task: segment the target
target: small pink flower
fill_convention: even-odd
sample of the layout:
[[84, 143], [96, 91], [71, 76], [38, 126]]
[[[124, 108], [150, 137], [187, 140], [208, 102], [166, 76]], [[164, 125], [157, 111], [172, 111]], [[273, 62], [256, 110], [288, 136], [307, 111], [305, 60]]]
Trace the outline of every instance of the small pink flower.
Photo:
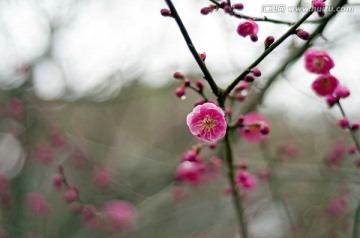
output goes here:
[[245, 141], [250, 142], [256, 142], [254, 143], [261, 141], [265, 139], [265, 134], [267, 134], [263, 132], [269, 132], [269, 129], [267, 119], [262, 116], [254, 112], [245, 115], [241, 117], [241, 124], [244, 126], [239, 128], [239, 131], [240, 135]]
[[82, 211], [84, 207], [83, 205], [77, 202], [75, 202], [71, 204], [71, 211], [75, 214], [80, 214]]
[[202, 156], [196, 151], [192, 149], [187, 151], [182, 155], [182, 161], [186, 161], [201, 162], [202, 160]]
[[110, 175], [109, 171], [105, 168], [97, 168], [94, 173], [94, 177], [95, 183], [96, 185], [102, 188], [106, 188], [109, 185], [110, 181]]
[[36, 215], [46, 215], [48, 211], [48, 207], [47, 203], [45, 199], [41, 194], [37, 193], [30, 193], [29, 195], [28, 193], [27, 200], [28, 206], [31, 212]]
[[335, 77], [330, 74], [325, 74], [320, 76], [313, 82], [312, 86], [313, 90], [320, 96], [326, 96], [332, 94], [337, 87], [339, 83], [339, 81]]
[[350, 124], [348, 119], [346, 118], [342, 118], [338, 121], [338, 125], [342, 128], [345, 129], [346, 127], [347, 129]]
[[268, 48], [274, 43], [275, 39], [273, 36], [269, 36], [265, 39], [264, 44], [266, 50]]
[[302, 29], [297, 29], [296, 32], [296, 34], [300, 39], [305, 40], [309, 40], [310, 38], [310, 33], [309, 33], [306, 31]]
[[253, 189], [257, 184], [257, 178], [249, 173], [248, 171], [240, 170], [237, 175], [236, 178], [236, 182], [238, 186], [240, 186], [245, 189]]
[[210, 5], [210, 6], [202, 8], [200, 12], [202, 15], [206, 15], [212, 12], [215, 8], [213, 5]]
[[61, 174], [55, 174], [52, 178], [52, 183], [56, 189], [61, 190], [61, 188], [62, 188], [64, 184], [63, 177]]
[[176, 79], [184, 79], [185, 78], [184, 74], [178, 71], [176, 71], [175, 73], [174, 71], [173, 77]]
[[245, 6], [241, 3], [235, 3], [237, 4], [233, 4], [232, 7], [234, 9], [238, 10], [242, 10], [244, 7]]
[[340, 85], [335, 89], [334, 94], [336, 97], [337, 98], [345, 98], [349, 96], [350, 96], [350, 91], [346, 86], [342, 86]]
[[223, 110], [212, 103], [204, 103], [204, 104], [196, 106], [191, 113], [188, 114], [187, 119], [187, 124], [192, 134], [197, 138], [203, 140], [207, 142], [213, 142], [219, 140], [225, 136], [227, 126], [225, 118], [225, 114]]
[[[99, 229], [102, 224], [102, 220], [100, 216], [97, 215], [97, 208], [94, 206], [90, 204], [86, 204], [88, 205], [83, 205], [72, 211], [76, 213], [74, 214], [80, 213], [83, 221], [87, 227], [91, 228], [92, 229]], [[73, 205], [72, 208], [73, 209], [74, 209]]]
[[338, 140], [336, 141], [335, 141], [332, 149], [329, 153], [325, 158], [324, 161], [326, 164], [327, 165], [334, 168], [334, 167], [339, 166], [341, 165], [345, 158], [346, 149], [343, 140]]
[[50, 127], [49, 134], [52, 146], [56, 148], [63, 147], [66, 143], [64, 137], [62, 136], [60, 128], [56, 125], [53, 125]]
[[53, 157], [53, 153], [51, 149], [51, 148], [45, 145], [38, 145], [34, 150], [35, 157], [40, 161], [45, 164], [49, 164], [52, 162], [54, 155]]
[[136, 209], [132, 204], [125, 201], [119, 200], [113, 200], [106, 203], [103, 209], [103, 211], [111, 225], [114, 230], [123, 231], [125, 231], [131, 228], [135, 220], [136, 216]]
[[344, 195], [338, 195], [338, 196], [333, 199], [333, 200], [329, 205], [327, 209], [328, 213], [334, 216], [339, 216], [345, 213], [345, 212], [348, 207], [348, 198]]
[[331, 57], [330, 57], [326, 51], [312, 49], [308, 49], [305, 53], [305, 66], [308, 71], [314, 73], [320, 74], [324, 74], [329, 73], [330, 69], [334, 68], [334, 63]]
[[330, 108], [334, 106], [338, 101], [338, 99], [332, 95], [326, 95], [325, 98], [327, 103]]
[[355, 144], [351, 144], [353, 145], [349, 146], [348, 151], [349, 154], [355, 154], [357, 150], [357, 148]]
[[237, 29], [237, 32], [240, 36], [244, 37], [254, 35], [256, 36], [258, 32], [259, 29], [257, 23], [252, 20], [247, 20], [244, 22], [240, 23]]
[[168, 9], [161, 9], [160, 12], [162, 16], [167, 17], [171, 17], [172, 15], [170, 10]]
[[359, 130], [360, 126], [360, 123], [356, 122], [352, 124], [351, 127], [352, 130]]
[[75, 201], [78, 197], [78, 190], [77, 188], [73, 186], [74, 187], [69, 188], [65, 194], [64, 195], [64, 199], [67, 203], [71, 203]]
[[316, 9], [314, 10], [318, 12], [324, 11], [323, 10], [325, 7], [325, 2], [322, 0], [313, 0], [312, 2], [312, 6]]
[[257, 68], [255, 67], [251, 69], [252, 74], [256, 77], [260, 77], [261, 75], [261, 71]]
[[238, 169], [243, 170], [247, 170], [248, 168], [248, 164], [245, 162], [239, 162], [237, 166]]
[[217, 143], [215, 142], [212, 142], [208, 143], [209, 148], [211, 149], [215, 149], [217, 147]]
[[235, 89], [236, 91], [240, 91], [247, 90], [249, 88], [249, 84], [246, 82], [245, 81], [241, 81], [236, 87]]
[[181, 97], [185, 96], [185, 88], [182, 86], [178, 86], [180, 87], [176, 88], [175, 93], [178, 98], [183, 98]]
[[176, 178], [181, 181], [190, 183], [195, 185], [199, 183], [201, 178], [201, 173], [202, 167], [200, 164], [200, 163], [189, 161], [184, 161], [179, 164], [176, 170]]
[[204, 51], [203, 53], [199, 53], [199, 56], [201, 60], [205, 61], [206, 59], [206, 54]]
[[89, 222], [91, 220], [95, 217], [97, 211], [96, 207], [90, 204], [89, 204], [82, 206], [80, 210], [82, 217], [82, 218], [85, 222]]

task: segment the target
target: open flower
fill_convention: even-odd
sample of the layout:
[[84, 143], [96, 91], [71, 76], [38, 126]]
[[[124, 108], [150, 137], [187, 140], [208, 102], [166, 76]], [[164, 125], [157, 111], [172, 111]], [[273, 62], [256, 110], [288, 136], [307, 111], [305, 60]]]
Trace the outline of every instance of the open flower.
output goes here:
[[136, 209], [131, 203], [121, 200], [113, 200], [109, 201], [104, 205], [103, 212], [110, 223], [113, 229], [119, 231], [126, 231], [132, 228], [132, 226], [136, 218], [136, 213], [137, 215]]
[[332, 94], [333, 94], [339, 83], [339, 81], [335, 77], [330, 74], [325, 74], [320, 76], [313, 82], [312, 86], [313, 90], [320, 96], [326, 96]]
[[47, 214], [48, 212], [48, 207], [47, 203], [45, 199], [41, 194], [33, 192], [28, 194], [27, 199], [28, 206], [30, 210], [33, 214], [43, 216]]
[[212, 103], [204, 103], [204, 104], [196, 106], [191, 113], [188, 114], [187, 119], [187, 124], [189, 127], [191, 133], [197, 138], [203, 140], [207, 142], [212, 142], [216, 141], [220, 139], [225, 136], [227, 126], [225, 118], [225, 114], [223, 110], [214, 104]]
[[237, 33], [241, 36], [243, 37], [250, 36], [254, 35], [255, 37], [257, 34], [259, 29], [257, 23], [255, 21], [251, 20], [247, 20], [241, 23], [240, 23], [237, 29]]
[[176, 170], [176, 178], [180, 181], [187, 182], [191, 184], [195, 185], [199, 183], [201, 179], [201, 174], [202, 168], [201, 164], [196, 162], [190, 161], [182, 161], [178, 166]]
[[236, 184], [239, 186], [244, 189], [250, 189], [248, 190], [255, 188], [257, 184], [257, 178], [249, 173], [250, 172], [244, 171], [239, 171], [236, 176]]
[[308, 49], [305, 53], [305, 66], [307, 70], [313, 73], [321, 74], [325, 74], [329, 72], [329, 70], [333, 68], [334, 67], [334, 63], [332, 59], [328, 54], [326, 51], [312, 49]]

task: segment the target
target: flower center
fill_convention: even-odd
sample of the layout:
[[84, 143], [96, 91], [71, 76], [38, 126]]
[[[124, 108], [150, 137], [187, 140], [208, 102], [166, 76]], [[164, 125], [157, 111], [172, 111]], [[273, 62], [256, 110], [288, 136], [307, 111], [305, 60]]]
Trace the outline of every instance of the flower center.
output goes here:
[[207, 115], [207, 117], [206, 115], [202, 121], [201, 125], [205, 128], [211, 129], [215, 127], [217, 124], [217, 120], [214, 120], [211, 116]]
[[331, 85], [331, 83], [329, 79], [328, 78], [324, 78], [321, 82], [321, 85], [323, 89], [328, 90], [330, 89]]
[[324, 60], [317, 58], [315, 59], [314, 60], [313, 65], [317, 68], [322, 68], [324, 65]]

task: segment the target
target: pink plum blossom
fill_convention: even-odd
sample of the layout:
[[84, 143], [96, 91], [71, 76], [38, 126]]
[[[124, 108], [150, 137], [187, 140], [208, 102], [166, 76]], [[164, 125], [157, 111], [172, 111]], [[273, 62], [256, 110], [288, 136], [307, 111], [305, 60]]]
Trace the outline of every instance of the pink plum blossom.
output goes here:
[[335, 105], [338, 101], [338, 99], [332, 95], [326, 95], [325, 98], [327, 103], [330, 108]]
[[334, 63], [331, 57], [330, 57], [326, 51], [312, 49], [308, 49], [305, 53], [305, 66], [308, 71], [314, 73], [320, 74], [324, 74], [329, 73], [330, 69], [334, 68]]
[[329, 166], [335, 168], [333, 167], [340, 166], [343, 161], [344, 163], [346, 150], [345, 145], [343, 140], [339, 140], [335, 141], [331, 150], [328, 154], [324, 159], [325, 164]]
[[242, 139], [243, 139], [248, 142], [254, 143], [259, 142], [265, 139], [265, 134], [269, 133], [269, 128], [268, 123], [266, 118], [254, 112], [251, 112], [241, 117], [241, 124], [244, 125], [239, 128], [239, 133]]
[[62, 136], [60, 128], [56, 125], [53, 125], [50, 127], [49, 134], [52, 146], [56, 148], [63, 147], [66, 143], [64, 137]]
[[187, 124], [192, 134], [197, 138], [207, 142], [213, 142], [218, 140], [224, 137], [226, 132], [227, 124], [225, 119], [225, 115], [224, 111], [213, 103], [204, 103], [204, 104], [196, 106], [191, 113], [188, 114], [187, 119]]
[[256, 36], [258, 32], [259, 29], [257, 23], [252, 20], [246, 20], [238, 25], [237, 32], [240, 36], [244, 37], [249, 36]]
[[335, 89], [334, 94], [336, 97], [337, 98], [345, 98], [349, 96], [350, 96], [350, 92], [349, 88], [348, 88], [345, 86], [340, 85]]
[[201, 162], [202, 160], [202, 156], [195, 150], [192, 149], [187, 151], [182, 155], [182, 161], [188, 161]]
[[339, 195], [333, 199], [329, 205], [327, 209], [327, 212], [331, 215], [335, 216], [339, 216], [345, 213], [347, 208], [348, 208], [348, 204], [349, 202], [347, 197], [345, 196], [347, 195]]
[[177, 88], [176, 87], [175, 93], [177, 97], [182, 98], [184, 95], [185, 97], [185, 88], [181, 86]]
[[61, 188], [62, 188], [64, 184], [63, 177], [61, 174], [55, 174], [52, 178], [52, 183], [56, 189], [61, 190]]
[[46, 164], [50, 164], [52, 161], [54, 157], [53, 152], [49, 146], [43, 145], [38, 145], [34, 150], [35, 158], [42, 162], [42, 163]]
[[64, 199], [67, 203], [71, 203], [75, 201], [78, 197], [78, 191], [77, 187], [73, 186], [69, 188], [64, 195]]
[[325, 2], [322, 0], [314, 0], [312, 1], [312, 5], [318, 13], [319, 12], [320, 12], [324, 10], [325, 6]]
[[103, 210], [102, 210], [114, 230], [123, 231], [125, 231], [131, 228], [135, 220], [136, 216], [136, 208], [130, 203], [125, 201], [119, 200], [112, 200], [107, 202], [104, 206]]
[[189, 184], [194, 184], [194, 185], [199, 183], [201, 178], [202, 167], [200, 163], [189, 161], [182, 161], [178, 166], [176, 170], [176, 178], [181, 181], [191, 183]]
[[339, 82], [336, 77], [335, 77], [330, 74], [325, 74], [320, 76], [316, 79], [315, 80], [312, 85], [313, 90], [320, 96], [326, 96], [332, 94], [337, 87], [339, 83]]
[[236, 181], [237, 185], [245, 189], [253, 189], [257, 184], [257, 178], [249, 173], [248, 171], [240, 170], [237, 175], [236, 177]]
[[95, 184], [99, 187], [104, 188], [108, 187], [108, 186], [110, 182], [110, 174], [108, 170], [109, 169], [103, 168], [97, 168], [94, 173], [94, 178]]
[[33, 192], [35, 193], [32, 193], [28, 194], [27, 199], [28, 206], [31, 212], [36, 215], [46, 215], [48, 211], [48, 207], [47, 203], [45, 199], [41, 194]]
[[342, 128], [344, 129], [349, 127], [350, 123], [348, 119], [344, 117], [344, 118], [339, 119], [338, 121], [338, 125]]

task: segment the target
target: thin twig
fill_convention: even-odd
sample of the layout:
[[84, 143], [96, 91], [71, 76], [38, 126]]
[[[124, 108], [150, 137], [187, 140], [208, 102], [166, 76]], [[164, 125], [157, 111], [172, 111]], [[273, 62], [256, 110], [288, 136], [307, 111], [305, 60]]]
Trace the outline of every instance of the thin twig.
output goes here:
[[248, 231], [247, 222], [245, 216], [240, 192], [237, 188], [235, 180], [235, 168], [233, 158], [231, 143], [229, 139], [229, 130], [225, 135], [224, 141], [225, 145], [225, 159], [227, 164], [228, 170], [228, 177], [229, 183], [231, 187], [232, 196], [234, 205], [235, 205], [237, 217], [239, 224], [241, 236], [243, 238], [248, 238]]
[[[352, 238], [360, 238], [360, 200], [359, 200], [355, 213], [353, 229], [352, 234]], [[347, 127], [352, 138], [357, 148], [358, 152], [360, 152], [360, 145], [359, 141], [356, 136], [354, 130], [353, 131], [350, 125], [347, 126]], [[345, 112], [339, 100], [337, 103], [337, 104], [343, 117], [345, 118], [347, 117]]]
[[[292, 25], [296, 23], [294, 22], [286, 21], [274, 19], [269, 18], [265, 16], [263, 17], [257, 17], [249, 16], [232, 11], [232, 13], [231, 15], [237, 18], [242, 19], [249, 19], [255, 21], [260, 21], [272, 23], [279, 24]], [[219, 8], [224, 9], [224, 8], [220, 3], [215, 0], [208, 0], [213, 3]]]
[[204, 79], [208, 82], [211, 88], [214, 95], [218, 96], [220, 91], [220, 90], [206, 66], [204, 62], [200, 57], [184, 25], [176, 9], [171, 0], [165, 0], [165, 1], [169, 8], [171, 12], [172, 16], [175, 20], [180, 30], [189, 49], [197, 63], [204, 75]]

